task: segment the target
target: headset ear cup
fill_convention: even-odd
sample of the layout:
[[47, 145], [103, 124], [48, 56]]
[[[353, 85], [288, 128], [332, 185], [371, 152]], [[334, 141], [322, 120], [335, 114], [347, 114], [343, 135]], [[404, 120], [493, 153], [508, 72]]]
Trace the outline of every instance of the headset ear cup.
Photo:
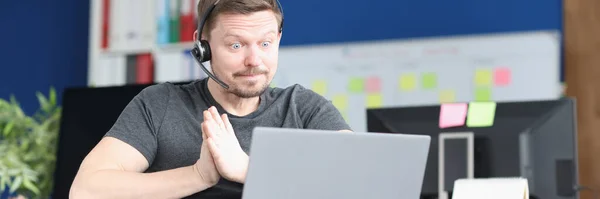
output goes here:
[[200, 51], [202, 54], [202, 62], [205, 62], [210, 60], [211, 58], [211, 52], [209, 42], [205, 40], [201, 40], [200, 43], [202, 50]]

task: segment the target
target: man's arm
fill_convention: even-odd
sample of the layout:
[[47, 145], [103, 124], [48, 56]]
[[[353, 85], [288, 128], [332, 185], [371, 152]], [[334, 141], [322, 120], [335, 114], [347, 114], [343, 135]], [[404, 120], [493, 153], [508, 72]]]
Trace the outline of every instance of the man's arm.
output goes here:
[[149, 165], [146, 159], [141, 153], [131, 146], [117, 139], [110, 137], [105, 137], [99, 143], [88, 155], [82, 163], [76, 176], [70, 191], [70, 199], [83, 199], [108, 198], [112, 199], [125, 198], [182, 198], [209, 188], [216, 183], [216, 181], [204, 180], [195, 166], [192, 165], [171, 170], [152, 173], [142, 173]]

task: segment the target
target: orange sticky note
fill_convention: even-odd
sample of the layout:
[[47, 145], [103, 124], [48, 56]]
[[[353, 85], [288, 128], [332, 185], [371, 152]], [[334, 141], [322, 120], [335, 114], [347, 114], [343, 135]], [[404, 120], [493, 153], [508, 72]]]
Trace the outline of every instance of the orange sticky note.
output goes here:
[[442, 104], [440, 108], [439, 125], [440, 128], [444, 128], [462, 126], [466, 123], [465, 122], [467, 114], [467, 109], [468, 105], [465, 103], [453, 103], [451, 104]]
[[375, 76], [367, 78], [366, 87], [368, 93], [377, 93], [381, 91], [381, 79], [378, 77]]
[[505, 86], [510, 84], [511, 80], [511, 73], [510, 69], [506, 68], [496, 68], [494, 74], [494, 82], [496, 86]]

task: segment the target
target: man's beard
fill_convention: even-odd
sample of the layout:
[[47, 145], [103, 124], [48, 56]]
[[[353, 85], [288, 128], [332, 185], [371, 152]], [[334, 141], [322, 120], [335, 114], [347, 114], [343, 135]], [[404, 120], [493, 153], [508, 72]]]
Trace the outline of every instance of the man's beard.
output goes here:
[[[251, 98], [259, 96], [268, 89], [269, 83], [270, 85], [269, 81], [265, 81], [260, 87], [258, 90], [249, 90], [241, 88], [242, 87], [235, 83], [228, 84], [230, 88], [225, 91], [231, 93], [238, 97], [243, 98]], [[265, 77], [267, 73], [266, 70], [257, 69], [251, 70], [243, 72], [235, 73], [233, 77], [238, 76], [242, 74], [254, 74], [265, 75]], [[214, 76], [218, 78], [219, 79], [221, 79], [218, 74], [213, 72]]]
[[263, 92], [267, 90], [269, 84], [266, 81], [261, 87], [260, 89], [256, 90], [246, 90], [242, 89], [238, 86], [234, 84], [228, 91], [229, 92], [241, 98], [250, 98], [260, 96]]

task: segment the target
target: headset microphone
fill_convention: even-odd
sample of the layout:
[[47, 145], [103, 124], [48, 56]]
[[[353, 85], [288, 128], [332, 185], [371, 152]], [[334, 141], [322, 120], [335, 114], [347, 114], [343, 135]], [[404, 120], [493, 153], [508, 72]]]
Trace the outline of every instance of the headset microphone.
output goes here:
[[[194, 46], [191, 52], [192, 56], [201, 67], [204, 72], [211, 78], [224, 88], [227, 89], [230, 87], [227, 84], [220, 80], [206, 68], [202, 63], [211, 60], [211, 52], [209, 43], [201, 38], [202, 33], [204, 25], [208, 17], [215, 7], [220, 0], [218, 0], [208, 8], [199, 22], [197, 29], [197, 41], [194, 42]], [[281, 17], [282, 17], [279, 31], [281, 34], [283, 27], [283, 10], [279, 1], [280, 0], [275, 0], [277, 3], [281, 13]]]

